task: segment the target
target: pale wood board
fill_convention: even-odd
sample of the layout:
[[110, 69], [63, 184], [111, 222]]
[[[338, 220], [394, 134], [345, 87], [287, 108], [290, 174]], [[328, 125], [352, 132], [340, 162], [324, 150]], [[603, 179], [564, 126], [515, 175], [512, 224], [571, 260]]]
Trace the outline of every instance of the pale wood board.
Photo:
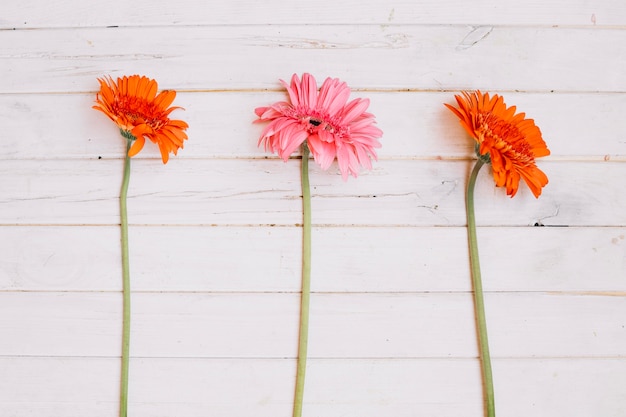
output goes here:
[[[133, 355], [144, 357], [294, 357], [297, 350], [299, 294], [261, 293], [211, 294], [201, 293], [141, 293], [133, 295]], [[312, 295], [309, 357], [348, 358], [377, 358], [432, 357], [467, 358], [477, 356], [471, 293], [446, 294], [333, 293]], [[626, 297], [618, 295], [579, 295], [532, 293], [493, 293], [485, 295], [493, 357], [624, 357], [623, 347], [626, 342]], [[121, 298], [116, 294], [73, 293], [0, 293], [1, 330], [5, 336], [0, 343], [0, 350], [8, 355], [45, 356], [117, 356], [121, 334]], [[17, 324], [11, 315], [21, 318]]]
[[[222, 293], [253, 292], [269, 293], [299, 292], [301, 251], [297, 243], [301, 238], [300, 227], [230, 226], [130, 226], [131, 265], [134, 292], [205, 292]], [[465, 227], [314, 227], [313, 232], [313, 291], [331, 293], [422, 292], [465, 292], [471, 289]], [[626, 268], [626, 227], [482, 227], [478, 229], [480, 254], [490, 261], [482, 263], [485, 291], [504, 291], [623, 294], [626, 290], [623, 272]], [[116, 245], [120, 238], [119, 226], [11, 226], [0, 228], [0, 251], [7, 260], [0, 274], [0, 288], [4, 291], [35, 291], [121, 292], [121, 254]]]
[[263, 125], [254, 124], [254, 109], [287, 97], [278, 79], [289, 80], [293, 73], [311, 72], [320, 82], [329, 75], [347, 81], [354, 97], [368, 98], [383, 136], [374, 168], [344, 182], [335, 164], [325, 173], [311, 161], [313, 222], [312, 317], [304, 417], [484, 417], [467, 245], [465, 189], [474, 158], [473, 142], [444, 103], [453, 104], [455, 93], [476, 88], [499, 94], [536, 122], [553, 154], [536, 162], [551, 180], [538, 200], [522, 185], [515, 199], [494, 187], [489, 167], [481, 171], [476, 189], [478, 234], [499, 417], [623, 417], [626, 413], [626, 101], [626, 3], [620, 0], [476, 1], [443, 0], [223, 2], [142, 0], [98, 2], [25, 0], [0, 4], [0, 343], [0, 417], [110, 417], [118, 414], [122, 306], [119, 201], [124, 145], [115, 125], [93, 109], [98, 77], [143, 74], [157, 79], [161, 88], [178, 90], [175, 116], [190, 123], [186, 145], [165, 167], [151, 142], [133, 161], [129, 197], [132, 309], [130, 417], [290, 416], [293, 398], [301, 271], [302, 208], [298, 151], [286, 163], [257, 145]]
[[[128, 203], [130, 224], [225, 225], [296, 225], [302, 223], [299, 161], [234, 159], [230, 160], [173, 160], [164, 166], [159, 159], [133, 161]], [[363, 172], [359, 178], [343, 181], [335, 166], [325, 173], [312, 163], [310, 179], [312, 190], [313, 223], [317, 225], [388, 225], [451, 226], [466, 225], [464, 196], [466, 179], [472, 166], [470, 161], [393, 160], [377, 161], [372, 171]], [[493, 226], [531, 226], [536, 224], [566, 226], [620, 226], [626, 224], [626, 211], [619, 209], [626, 204], [626, 186], [620, 181], [607, 181], [608, 178], [625, 178], [626, 165], [618, 162], [559, 162], [539, 161], [551, 180], [538, 201], [523, 184], [516, 199], [507, 198], [504, 189], [494, 187], [489, 167], [482, 170], [477, 186], [477, 224]], [[119, 160], [6, 160], [0, 166], [0, 175], [7, 182], [0, 201], [5, 210], [0, 213], [0, 224], [119, 224], [118, 198], [123, 162]]]
[[314, 23], [353, 24], [375, 23], [386, 25], [401, 23], [487, 24], [510, 25], [580, 25], [590, 27], [612, 25], [623, 25], [626, 21], [626, 6], [620, 0], [606, 0], [591, 2], [580, 0], [519, 1], [503, 0], [496, 3], [488, 0], [474, 0], [470, 6], [462, 0], [449, 0], [444, 2], [435, 0], [399, 0], [376, 2], [319, 0], [315, 2], [270, 0], [262, 2], [238, 0], [216, 4], [199, 0], [186, 0], [175, 2], [142, 0], [134, 1], [131, 5], [121, 0], [112, 0], [105, 3], [85, 3], [78, 0], [64, 0], [56, 2], [54, 7], [45, 7], [36, 0], [25, 0], [19, 3], [3, 3], [0, 7], [0, 28], [25, 28], [83, 26], [129, 26], [218, 25], [235, 23], [245, 25], [270, 24], [293, 24], [304, 25]]
[[376, 25], [311, 25], [248, 25], [173, 27], [85, 28], [0, 31], [0, 55], [4, 67], [0, 85], [0, 91], [15, 93], [57, 93], [93, 91], [95, 78], [105, 75], [117, 76], [139, 73], [158, 79], [162, 87], [183, 90], [224, 90], [277, 89], [276, 78], [289, 78], [292, 73], [311, 72], [321, 79], [330, 76], [342, 78], [358, 89], [418, 90], [444, 90], [475, 89], [574, 92], [626, 92], [626, 81], [618, 69], [626, 66], [626, 53], [621, 46], [626, 42], [625, 30], [617, 28], [592, 29], [561, 27], [525, 27], [429, 25], [400, 25], [391, 27]]
[[[421, 414], [440, 417], [483, 417], [480, 387], [477, 383], [480, 371], [477, 361], [472, 359], [313, 359], [309, 361], [308, 388], [310, 395], [305, 402], [304, 416], [372, 416], [389, 415], [410, 417]], [[170, 359], [133, 358], [131, 362], [135, 383], [130, 393], [130, 412], [134, 415], [160, 417], [183, 415], [192, 417], [213, 414], [238, 416], [251, 414], [270, 417], [290, 415], [295, 361], [282, 359]], [[626, 361], [618, 359], [555, 359], [494, 359], [494, 376], [497, 382], [498, 397], [503, 399], [499, 411], [505, 416], [520, 417], [531, 415], [565, 415], [573, 417], [586, 417], [597, 414], [609, 417], [620, 417], [623, 413], [623, 400], [626, 395]], [[4, 377], [0, 379], [0, 398], [4, 411], [10, 415], [37, 416], [42, 417], [98, 415], [107, 416], [117, 413], [117, 397], [116, 382], [119, 376], [118, 361], [112, 358], [51, 358], [5, 357], [0, 360]], [[32, 402], [32, 392], [37, 392], [39, 400]]]

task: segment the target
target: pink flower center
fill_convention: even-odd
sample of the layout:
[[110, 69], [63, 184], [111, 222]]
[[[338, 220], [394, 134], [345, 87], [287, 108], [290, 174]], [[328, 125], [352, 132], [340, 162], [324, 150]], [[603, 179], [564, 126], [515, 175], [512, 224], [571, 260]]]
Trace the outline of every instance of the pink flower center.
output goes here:
[[297, 118], [302, 123], [306, 125], [306, 128], [309, 133], [315, 133], [322, 130], [334, 135], [335, 140], [340, 139], [349, 134], [348, 127], [344, 126], [338, 118], [332, 118], [327, 115], [315, 110], [309, 109], [299, 109], [301, 108], [295, 110], [293, 117]]
[[337, 142], [341, 142], [344, 138], [349, 137], [350, 131], [349, 126], [344, 125], [339, 117], [330, 117], [327, 113], [304, 106], [281, 108], [282, 112], [285, 116], [299, 121], [303, 128], [310, 134], [320, 134], [323, 130], [325, 134], [321, 135], [322, 140]]

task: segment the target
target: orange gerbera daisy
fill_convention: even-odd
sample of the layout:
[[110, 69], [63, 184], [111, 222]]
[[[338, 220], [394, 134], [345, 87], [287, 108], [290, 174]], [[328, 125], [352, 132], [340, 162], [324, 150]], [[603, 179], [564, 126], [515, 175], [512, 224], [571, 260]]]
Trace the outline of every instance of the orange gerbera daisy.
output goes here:
[[550, 154], [540, 130], [535, 124], [533, 119], [525, 119], [525, 113], [515, 114], [516, 106], [507, 107], [502, 96], [495, 94], [491, 99], [488, 93], [483, 95], [479, 90], [473, 93], [464, 92], [463, 96], [455, 95], [459, 108], [445, 104], [460, 120], [461, 124], [465, 129], [477, 142], [477, 152], [480, 157], [490, 158], [495, 182], [497, 186], [506, 186], [507, 195], [514, 196], [518, 190], [520, 177], [526, 182], [536, 198], [540, 195], [544, 186], [548, 183], [548, 177], [535, 165], [535, 158], [546, 156]]
[[146, 137], [159, 146], [163, 163], [167, 163], [170, 151], [176, 154], [179, 148], [183, 148], [183, 143], [188, 137], [184, 131], [189, 127], [185, 121], [169, 119], [169, 113], [181, 107], [169, 107], [175, 98], [177, 91], [169, 90], [164, 90], [157, 95], [158, 86], [156, 81], [144, 76], [133, 75], [129, 77], [117, 78], [117, 83], [110, 77], [98, 80], [101, 87], [96, 97], [96, 104], [93, 108], [102, 112], [118, 125], [123, 136], [129, 138], [134, 141], [128, 153], [130, 157], [136, 155], [144, 146]]

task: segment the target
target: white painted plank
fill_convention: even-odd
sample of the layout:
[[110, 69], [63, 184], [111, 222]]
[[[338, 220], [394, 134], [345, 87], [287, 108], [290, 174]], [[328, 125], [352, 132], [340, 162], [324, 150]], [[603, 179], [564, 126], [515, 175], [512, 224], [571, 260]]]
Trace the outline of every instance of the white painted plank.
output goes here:
[[[301, 229], [297, 227], [130, 227], [130, 242], [132, 286], [135, 291], [274, 292], [295, 292], [300, 290], [301, 258]], [[312, 287], [315, 292], [454, 292], [471, 290], [465, 227], [316, 227], [313, 231], [313, 254]], [[478, 230], [484, 287], [486, 291], [533, 291], [599, 293], [626, 292], [626, 253], [625, 228], [484, 227]], [[39, 227], [35, 226], [14, 226], [0, 228], [0, 291], [121, 291], [121, 261], [118, 226]], [[577, 242], [567, 246], [562, 242]]]
[[[551, 179], [538, 202], [524, 187], [513, 201], [494, 188], [488, 172], [482, 172], [478, 187], [479, 238], [499, 414], [503, 416], [623, 417], [626, 394], [626, 289], [625, 178], [626, 82], [621, 71], [626, 63], [626, 4], [620, 0], [561, 0], [521, 2], [477, 0], [471, 7], [461, 0], [368, 2], [229, 2], [218, 6], [194, 0], [166, 4], [160, 0], [95, 4], [63, 0], [50, 7], [37, 0], [0, 4], [0, 29], [0, 42], [0, 122], [3, 126], [0, 171], [0, 415], [27, 417], [111, 416], [117, 412], [121, 311], [118, 206], [122, 144], [114, 126], [91, 108], [97, 76], [143, 73], [158, 79], [161, 87], [179, 89], [178, 104], [188, 109], [178, 114], [191, 124], [189, 145], [165, 167], [150, 144], [133, 163], [130, 204], [133, 305], [131, 408], [132, 416], [290, 416], [293, 391], [300, 274], [301, 207], [297, 157], [285, 164], [255, 146], [261, 126], [251, 124], [254, 108], [284, 97], [277, 80], [304, 71], [343, 78], [355, 89], [354, 96], [369, 96], [385, 137], [376, 169], [344, 184], [334, 166], [328, 174], [312, 167], [314, 222], [313, 307], [305, 416], [454, 416], [483, 417], [481, 389], [468, 271], [463, 188], [470, 168], [471, 142], [442, 103], [451, 103], [456, 90], [477, 88], [499, 92], [537, 121], [553, 154], [539, 163]], [[522, 227], [539, 223], [564, 227]]]
[[626, 41], [626, 31], [619, 29], [588, 30], [577, 28], [527, 27], [478, 27], [435, 25], [411, 26], [295, 25], [244, 26], [235, 25], [212, 27], [164, 27], [30, 30], [26, 31], [0, 30], [0, 64], [3, 68], [0, 89], [1, 93], [53, 92], [57, 93], [93, 91], [96, 76], [141, 73], [158, 79], [164, 88], [203, 90], [240, 89], [277, 89], [277, 79], [306, 71], [320, 78], [331, 76], [342, 78], [355, 88], [404, 90], [408, 89], [453, 90], [463, 89], [543, 91], [622, 92], [626, 90], [626, 82], [620, 70], [626, 65], [626, 55], [621, 47]]
[[[221, 358], [236, 357], [293, 358], [297, 352], [298, 294], [256, 293], [219, 294], [203, 293], [136, 293], [133, 297], [133, 318], [131, 355], [139, 357], [174, 357]], [[468, 293], [362, 294], [312, 294], [309, 357], [332, 358], [389, 358], [412, 357], [470, 358], [477, 356], [472, 296]], [[540, 293], [488, 293], [485, 300], [492, 356], [500, 357], [623, 357], [626, 340], [626, 297], [623, 293], [616, 295], [576, 295]], [[95, 356], [114, 357], [119, 355], [121, 330], [121, 295], [109, 293], [7, 293], [0, 293], [0, 329], [4, 336], [0, 342], [0, 356]]]
[[[87, 94], [44, 95], [40, 94], [12, 94], [0, 95], [0, 120], [3, 126], [4, 145], [0, 150], [0, 159], [119, 158], [123, 155], [125, 145], [115, 126], [102, 114], [91, 109], [96, 92]], [[520, 93], [504, 92], [504, 96], [508, 105], [515, 105], [539, 125], [551, 151], [551, 159], [569, 159], [626, 160], [626, 140], [621, 132], [626, 132], [626, 119], [622, 116], [626, 103], [626, 94], [566, 94]], [[454, 103], [454, 92], [370, 92], [354, 91], [353, 97], [366, 97], [371, 100], [370, 111], [376, 115], [379, 126], [384, 132], [378, 158], [466, 158], [474, 155], [473, 140], [468, 137], [453, 114], [443, 107], [443, 103]], [[254, 108], [285, 99], [285, 93], [271, 92], [181, 92], [175, 102], [187, 110], [175, 112], [172, 117], [181, 118], [189, 123], [189, 139], [176, 158], [223, 158], [238, 157], [255, 158], [272, 156], [256, 145], [263, 126], [251, 123], [255, 119]], [[136, 158], [159, 158], [160, 154], [155, 146], [146, 146]], [[94, 77], [92, 88], [97, 85]]]
[[[269, 224], [292, 225], [302, 222], [299, 161], [263, 160], [173, 160], [164, 166], [160, 160], [139, 160], [133, 163], [129, 196], [129, 217], [131, 224], [217, 224], [258, 225]], [[392, 225], [452, 226], [465, 224], [464, 186], [471, 164], [467, 161], [435, 161], [386, 160], [377, 162], [373, 170], [344, 182], [333, 166], [330, 172], [320, 171], [316, 164], [311, 164], [311, 175], [313, 222], [317, 225]], [[477, 186], [477, 221], [479, 225], [501, 226], [542, 224], [569, 226], [620, 226], [626, 223], [626, 195], [623, 182], [606, 180], [626, 177], [626, 165], [616, 162], [560, 162], [540, 161], [539, 165], [551, 179], [542, 196], [537, 201], [524, 184], [514, 199], [506, 197], [504, 190], [496, 188], [488, 168], [481, 172]], [[0, 224], [115, 224], [119, 222], [118, 196], [123, 162], [119, 160], [67, 160], [21, 161], [7, 160], [0, 165], [0, 176], [6, 182], [0, 200], [4, 209], [0, 214]]]
[[583, 0], [562, 0], [517, 2], [512, 0], [504, 0], [495, 4], [487, 0], [476, 0], [470, 8], [464, 1], [456, 0], [385, 1], [348, 1], [336, 2], [321, 0], [314, 3], [303, 1], [284, 2], [277, 0], [269, 0], [261, 3], [253, 1], [232, 1], [218, 4], [196, 0], [179, 1], [174, 6], [171, 2], [141, 0], [132, 2], [132, 7], [120, 0], [112, 0], [106, 3], [86, 4], [76, 0], [65, 0], [55, 3], [55, 7], [43, 7], [37, 0], [26, 0], [20, 3], [3, 3], [0, 9], [0, 28], [22, 28], [84, 26], [190, 25], [223, 24], [227, 23], [252, 25], [263, 24], [364, 23], [395, 24], [399, 23], [498, 24], [573, 25], [595, 26], [610, 25], [623, 25], [626, 21], [626, 8], [622, 2], [615, 0], [596, 1], [592, 4]]
[[[483, 417], [480, 386], [480, 371], [476, 360], [382, 360], [368, 359], [347, 361], [311, 359], [309, 363], [304, 416], [354, 416], [373, 417], [386, 416], [411, 417], [418, 415], [438, 417]], [[292, 360], [233, 359], [229, 360], [131, 359], [130, 413], [138, 417], [170, 417], [174, 415], [197, 416], [217, 415], [231, 417], [246, 415], [281, 417], [290, 416], [295, 365]], [[494, 359], [498, 413], [512, 417], [535, 415], [581, 417], [600, 415], [604, 417], [620, 417], [623, 413], [623, 399], [626, 395], [626, 361], [622, 359], [570, 359], [512, 360]], [[0, 400], [4, 412], [10, 415], [45, 417], [104, 417], [116, 414], [119, 364], [115, 359], [93, 358], [16, 358], [0, 358], [3, 376], [0, 380]]]

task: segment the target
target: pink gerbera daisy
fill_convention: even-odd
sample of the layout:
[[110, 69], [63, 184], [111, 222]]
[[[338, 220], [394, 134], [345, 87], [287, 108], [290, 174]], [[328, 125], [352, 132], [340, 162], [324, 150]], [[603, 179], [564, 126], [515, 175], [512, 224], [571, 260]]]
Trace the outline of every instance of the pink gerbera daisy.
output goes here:
[[263, 131], [259, 140], [259, 145], [264, 142], [265, 148], [277, 153], [285, 162], [292, 153], [306, 141], [315, 161], [326, 171], [336, 158], [342, 175], [345, 181], [349, 174], [357, 178], [360, 165], [371, 170], [371, 159], [377, 160], [375, 149], [381, 146], [378, 140], [382, 135], [382, 131], [376, 127], [374, 115], [366, 112], [370, 100], [358, 98], [348, 102], [350, 90], [346, 83], [338, 79], [326, 78], [318, 92], [316, 79], [308, 73], [304, 73], [301, 81], [295, 73], [289, 86], [285, 81], [280, 80], [289, 93], [290, 102], [281, 101], [267, 107], [260, 107], [254, 110], [259, 117], [256, 122], [270, 122]]

